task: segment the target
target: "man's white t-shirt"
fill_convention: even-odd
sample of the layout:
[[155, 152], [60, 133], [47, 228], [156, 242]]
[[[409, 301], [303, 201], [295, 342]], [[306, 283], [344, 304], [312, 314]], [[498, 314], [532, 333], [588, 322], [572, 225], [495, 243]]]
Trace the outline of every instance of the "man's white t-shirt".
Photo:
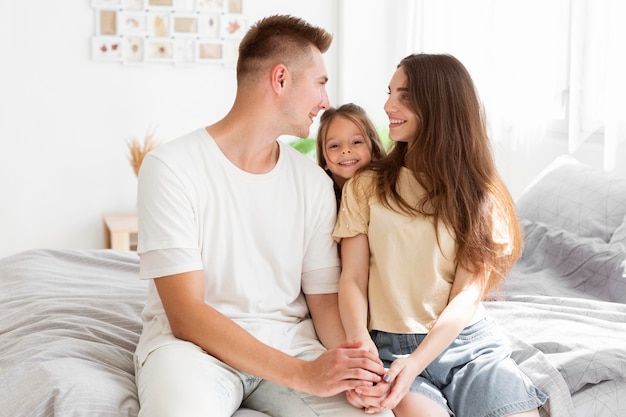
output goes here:
[[[288, 145], [279, 141], [280, 153], [277, 164], [269, 173], [251, 174], [238, 168], [227, 159], [210, 135], [202, 128], [159, 147], [145, 157], [139, 177], [138, 198], [140, 273], [141, 279], [150, 279], [197, 270], [204, 270], [206, 302], [246, 329], [261, 341], [290, 354], [297, 354], [308, 349], [319, 348], [303, 294], [337, 293], [340, 267], [336, 245], [331, 236], [335, 222], [336, 206], [331, 180], [321, 168]], [[144, 326], [137, 350], [138, 361], [143, 362], [149, 353], [162, 345], [179, 342], [172, 333], [155, 286], [153, 280], [149, 284], [148, 300], [142, 315]]]

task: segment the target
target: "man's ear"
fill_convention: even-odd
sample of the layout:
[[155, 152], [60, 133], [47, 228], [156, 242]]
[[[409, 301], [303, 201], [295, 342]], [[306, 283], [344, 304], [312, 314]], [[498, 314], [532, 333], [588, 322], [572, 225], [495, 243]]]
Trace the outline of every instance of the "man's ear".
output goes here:
[[288, 70], [284, 64], [277, 64], [272, 68], [271, 77], [272, 88], [277, 92], [279, 92], [285, 87], [285, 83], [288, 77]]

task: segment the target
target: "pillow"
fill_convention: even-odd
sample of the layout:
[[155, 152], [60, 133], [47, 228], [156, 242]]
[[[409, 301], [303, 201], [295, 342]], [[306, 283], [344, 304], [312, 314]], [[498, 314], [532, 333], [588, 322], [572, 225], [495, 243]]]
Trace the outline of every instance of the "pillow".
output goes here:
[[558, 159], [539, 175], [537, 179], [522, 194], [517, 201], [517, 208], [521, 218], [553, 225], [583, 237], [597, 237], [608, 243], [626, 214], [626, 178], [621, 178], [587, 165], [581, 164], [569, 155]]
[[621, 243], [626, 246], [626, 214], [620, 225], [615, 231], [611, 237], [610, 243]]
[[[557, 226], [526, 220], [522, 220], [525, 237], [523, 253], [510, 278], [527, 281], [524, 285], [544, 286], [550, 292], [559, 292], [555, 295], [568, 297], [577, 296], [621, 303], [626, 303], [626, 247], [621, 243], [607, 243], [598, 238], [580, 237]], [[536, 283], [531, 281], [536, 278]]]

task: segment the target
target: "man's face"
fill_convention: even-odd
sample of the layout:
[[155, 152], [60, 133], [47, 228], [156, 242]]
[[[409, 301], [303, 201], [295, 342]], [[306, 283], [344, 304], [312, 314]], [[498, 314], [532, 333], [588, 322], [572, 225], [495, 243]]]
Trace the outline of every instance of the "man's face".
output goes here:
[[327, 73], [321, 52], [312, 46], [308, 62], [302, 64], [290, 71], [290, 89], [282, 111], [288, 118], [288, 128], [289, 132], [284, 133], [303, 138], [309, 137], [310, 126], [320, 110], [326, 109], [330, 106], [326, 86], [328, 79]]

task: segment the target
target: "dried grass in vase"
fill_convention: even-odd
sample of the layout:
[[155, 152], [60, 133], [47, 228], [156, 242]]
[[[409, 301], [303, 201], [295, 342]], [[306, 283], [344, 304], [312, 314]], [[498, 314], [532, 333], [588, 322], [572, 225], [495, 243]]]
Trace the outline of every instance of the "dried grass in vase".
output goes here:
[[146, 154], [161, 144], [154, 139], [155, 133], [155, 129], [147, 132], [142, 143], [135, 137], [127, 141], [128, 146], [130, 151], [130, 161], [136, 176], [138, 176], [141, 165]]

